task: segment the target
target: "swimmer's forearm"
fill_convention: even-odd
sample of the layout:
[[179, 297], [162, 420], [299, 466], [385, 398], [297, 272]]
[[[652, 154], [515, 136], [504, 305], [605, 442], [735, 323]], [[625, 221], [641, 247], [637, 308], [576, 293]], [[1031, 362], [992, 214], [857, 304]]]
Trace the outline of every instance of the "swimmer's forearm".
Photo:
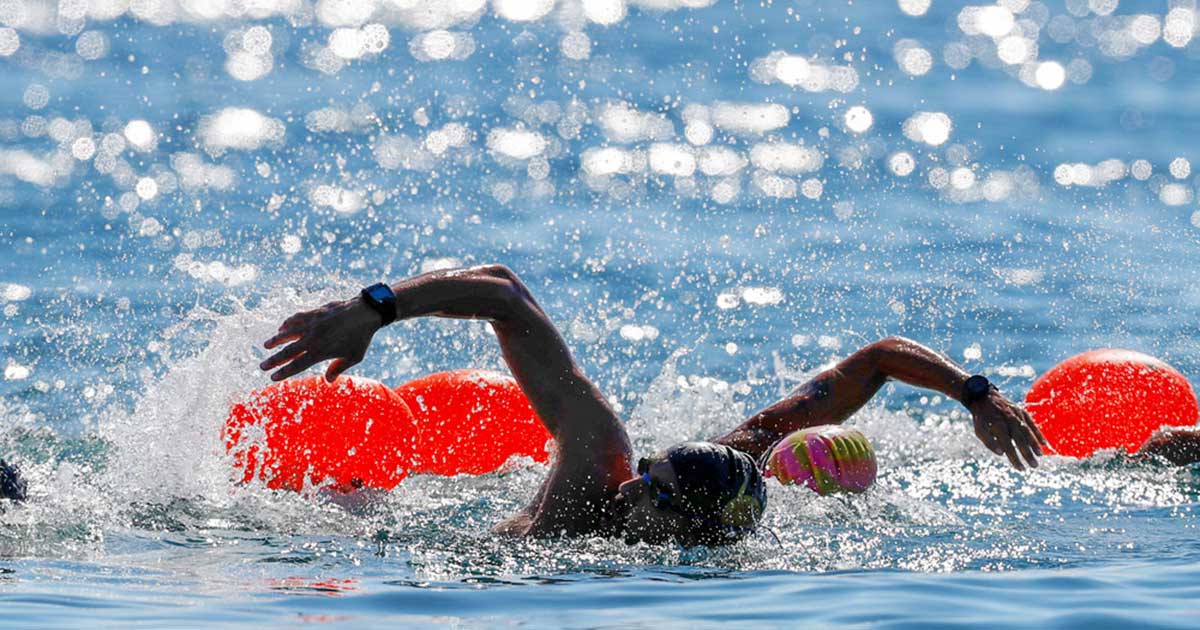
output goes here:
[[890, 379], [894, 379], [915, 386], [939, 392], [955, 400], [961, 399], [963, 385], [970, 375], [948, 358], [917, 342], [901, 337], [890, 337], [874, 343], [867, 348], [871, 351], [874, 368]]
[[392, 285], [397, 301], [397, 321], [426, 316], [503, 321], [511, 319], [518, 307], [533, 301], [513, 273], [502, 266], [490, 265], [477, 267], [429, 272], [403, 280]]
[[956, 400], [968, 375], [947, 358], [914, 341], [898, 337], [889, 337], [863, 347], [834, 367], [819, 374], [786, 397], [752, 416], [741, 425], [715, 441], [738, 448], [757, 457], [789, 433], [813, 426], [842, 423], [869, 401], [889, 378], [946, 394]]

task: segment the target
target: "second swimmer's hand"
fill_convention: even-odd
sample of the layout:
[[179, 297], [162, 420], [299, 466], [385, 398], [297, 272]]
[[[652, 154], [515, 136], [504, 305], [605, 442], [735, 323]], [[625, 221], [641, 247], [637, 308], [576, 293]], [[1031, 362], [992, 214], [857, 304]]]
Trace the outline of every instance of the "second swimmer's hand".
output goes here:
[[325, 374], [326, 381], [332, 382], [343, 372], [362, 360], [375, 333], [382, 325], [382, 317], [359, 297], [349, 300], [332, 302], [314, 310], [298, 313], [285, 320], [276, 334], [264, 343], [265, 348], [272, 349], [284, 344], [288, 344], [261, 363], [260, 369], [266, 371], [278, 368], [270, 377], [275, 381], [280, 381], [299, 373], [320, 362], [333, 359]]
[[973, 417], [976, 437], [996, 455], [1006, 455], [1013, 466], [1019, 470], [1023, 470], [1022, 457], [1032, 468], [1037, 466], [1036, 457], [1042, 454], [1042, 446], [1048, 446], [1045, 439], [1027, 411], [1008, 400], [998, 392], [993, 390], [985, 397], [973, 403], [969, 409]]

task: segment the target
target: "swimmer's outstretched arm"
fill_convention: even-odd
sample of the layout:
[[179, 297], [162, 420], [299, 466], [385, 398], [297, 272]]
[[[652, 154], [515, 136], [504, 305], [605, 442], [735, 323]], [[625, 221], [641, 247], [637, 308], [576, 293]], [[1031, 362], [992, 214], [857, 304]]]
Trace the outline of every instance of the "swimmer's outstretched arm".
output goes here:
[[[898, 337], [889, 337], [862, 348], [832, 368], [821, 373], [786, 397], [752, 416], [741, 425], [717, 440], [759, 457], [790, 432], [812, 426], [841, 423], [868, 402], [886, 381], [893, 379], [938, 392], [959, 401], [963, 386], [969, 375], [946, 357], [914, 341]], [[1022, 457], [1031, 466], [1035, 466], [1045, 440], [1027, 412], [994, 390], [988, 396], [973, 403], [969, 409], [973, 417], [976, 436], [994, 453], [1006, 455], [1014, 467], [1023, 470]]]
[[[576, 364], [561, 335], [514, 272], [499, 264], [432, 272], [406, 279], [391, 285], [397, 299], [397, 321], [426, 316], [486, 320], [492, 323], [508, 366], [557, 444], [557, 457], [546, 482], [525, 515], [524, 532], [581, 532], [596, 520], [596, 512], [608, 504], [618, 485], [632, 476], [632, 450], [625, 429], [599, 390], [586, 378]], [[358, 297], [297, 314], [284, 321], [277, 333], [264, 344], [269, 349], [288, 344], [259, 365], [261, 370], [276, 370], [270, 377], [278, 382], [322, 362], [332, 360], [324, 375], [330, 381], [363, 359], [374, 334], [382, 327], [382, 317]]]

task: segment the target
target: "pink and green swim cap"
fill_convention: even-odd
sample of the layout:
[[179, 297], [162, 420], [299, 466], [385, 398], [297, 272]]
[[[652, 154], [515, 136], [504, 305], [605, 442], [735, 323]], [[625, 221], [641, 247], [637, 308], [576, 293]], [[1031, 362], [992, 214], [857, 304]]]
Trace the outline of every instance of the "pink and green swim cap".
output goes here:
[[875, 454], [867, 438], [859, 430], [833, 425], [822, 425], [796, 431], [783, 438], [772, 449], [768, 457], [765, 473], [786, 485], [804, 485], [821, 495], [845, 492], [863, 492], [872, 485], [877, 473]]

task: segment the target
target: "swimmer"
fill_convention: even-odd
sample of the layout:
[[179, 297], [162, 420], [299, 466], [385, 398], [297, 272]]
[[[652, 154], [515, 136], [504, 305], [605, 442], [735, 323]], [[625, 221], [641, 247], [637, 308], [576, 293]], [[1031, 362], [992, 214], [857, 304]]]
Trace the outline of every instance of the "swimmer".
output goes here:
[[0, 459], [0, 499], [8, 499], [14, 501], [23, 501], [26, 497], [27, 487], [17, 468]]
[[755, 530], [766, 503], [765, 486], [758, 462], [781, 438], [806, 427], [842, 423], [871, 399], [886, 381], [893, 379], [938, 392], [965, 404], [973, 418], [975, 436], [1018, 469], [1035, 465], [1046, 442], [1026, 411], [1005, 397], [981, 375], [972, 376], [941, 355], [911, 340], [892, 337], [867, 345], [727, 433], [708, 442], [687, 442], [636, 460], [623, 424], [601, 393], [576, 364], [562, 336], [516, 274], [504, 266], [492, 265], [426, 273], [390, 285], [378, 284], [363, 290], [358, 296], [290, 316], [264, 345], [270, 350], [284, 346], [259, 365], [277, 382], [328, 360], [325, 377], [331, 381], [362, 360], [375, 333], [392, 322], [426, 316], [488, 320], [493, 327], [507, 365], [555, 441], [557, 452], [547, 477], [527, 507], [494, 527], [498, 533], [535, 536], [619, 536], [630, 542], [679, 542], [685, 546], [731, 544]]

